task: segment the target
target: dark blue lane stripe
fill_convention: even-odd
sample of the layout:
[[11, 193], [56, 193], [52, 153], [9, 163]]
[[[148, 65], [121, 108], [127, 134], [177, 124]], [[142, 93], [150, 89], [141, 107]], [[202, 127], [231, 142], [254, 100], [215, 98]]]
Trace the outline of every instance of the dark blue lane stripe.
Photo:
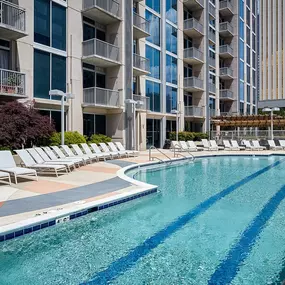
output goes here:
[[246, 259], [250, 252], [258, 237], [262, 231], [268, 221], [273, 215], [276, 210], [282, 201], [285, 197], [285, 184], [267, 203], [242, 234], [239, 240], [232, 248], [229, 252], [226, 258], [223, 260], [209, 280], [208, 284], [215, 285], [220, 285], [229, 284], [234, 279], [238, 272], [240, 264]]
[[106, 284], [120, 275], [136, 264], [137, 261], [151, 252], [151, 250], [155, 248], [174, 233], [180, 229], [190, 221], [207, 210], [217, 202], [231, 193], [238, 188], [244, 185], [259, 176], [282, 163], [285, 161], [285, 159], [282, 159], [248, 176], [218, 193], [212, 196], [198, 205], [194, 208], [168, 225], [164, 228], [155, 234], [133, 249], [126, 255], [118, 259], [112, 263], [104, 270], [96, 274], [91, 280], [87, 282], [81, 284], [94, 284], [98, 285], [102, 284]]

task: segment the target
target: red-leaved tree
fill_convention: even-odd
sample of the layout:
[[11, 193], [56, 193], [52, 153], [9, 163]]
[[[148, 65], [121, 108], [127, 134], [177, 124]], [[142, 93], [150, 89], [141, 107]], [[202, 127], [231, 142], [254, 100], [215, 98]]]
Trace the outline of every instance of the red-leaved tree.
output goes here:
[[44, 144], [43, 143], [48, 140], [52, 133], [55, 131], [53, 123], [51, 123], [49, 118], [40, 114], [34, 107], [33, 102], [24, 103], [24, 104], [17, 101], [8, 102], [0, 106], [0, 147], [6, 147], [10, 149], [15, 149], [23, 147], [30, 147], [34, 145]]

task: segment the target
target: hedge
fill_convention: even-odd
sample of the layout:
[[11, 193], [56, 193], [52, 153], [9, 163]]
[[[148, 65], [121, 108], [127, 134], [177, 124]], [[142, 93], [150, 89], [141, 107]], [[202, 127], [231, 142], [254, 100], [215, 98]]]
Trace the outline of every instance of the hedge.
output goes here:
[[[204, 133], [196, 132], [179, 132], [178, 135], [178, 140], [181, 141], [201, 141], [201, 139], [208, 139], [208, 134]], [[176, 140], [176, 132], [171, 132], [170, 135], [170, 140]]]
[[[86, 143], [86, 141], [85, 137], [76, 131], [75, 132], [67, 131], [69, 132], [65, 132], [65, 144], [68, 145], [75, 144]], [[61, 143], [61, 133], [59, 132], [55, 132], [50, 138], [50, 145], [60, 145]]]
[[110, 142], [113, 140], [109, 137], [101, 134], [93, 134], [88, 141], [88, 143], [97, 143], [95, 144], [104, 143]]

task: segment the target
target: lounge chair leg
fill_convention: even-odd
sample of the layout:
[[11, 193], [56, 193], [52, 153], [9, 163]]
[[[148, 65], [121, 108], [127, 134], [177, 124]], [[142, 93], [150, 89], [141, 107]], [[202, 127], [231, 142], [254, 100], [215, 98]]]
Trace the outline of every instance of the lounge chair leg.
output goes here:
[[14, 173], [15, 183], [15, 184], [19, 183], [17, 181], [17, 175], [18, 174]]
[[11, 182], [11, 178], [10, 174], [8, 178], [9, 182], [9, 185], [13, 184]]
[[56, 177], [58, 177], [58, 173], [56, 169], [55, 170]]

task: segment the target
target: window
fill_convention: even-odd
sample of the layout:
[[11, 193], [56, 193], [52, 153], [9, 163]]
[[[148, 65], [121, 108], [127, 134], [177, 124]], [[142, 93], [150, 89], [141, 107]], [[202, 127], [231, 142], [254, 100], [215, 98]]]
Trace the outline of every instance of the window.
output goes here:
[[248, 45], [250, 45], [251, 41], [251, 32], [249, 27], [248, 26], [246, 30], [247, 30], [246, 40]]
[[170, 133], [172, 132], [176, 132], [176, 121], [170, 120], [166, 120], [166, 139], [170, 139]]
[[246, 60], [249, 65], [250, 63], [251, 55], [251, 51], [249, 46], [247, 46], [247, 60]]
[[158, 13], [160, 13], [160, 0], [146, 0], [146, 6], [147, 6], [152, 9]]
[[249, 27], [250, 26], [250, 22], [251, 16], [250, 11], [247, 7], [246, 12], [246, 23]]
[[84, 135], [89, 137], [93, 135], [94, 134], [101, 134], [106, 135], [106, 116], [104, 115], [87, 114], [83, 114], [83, 133]]
[[10, 53], [10, 43], [9, 41], [1, 40], [0, 38], [0, 68], [5, 69], [9, 69]]
[[255, 86], [256, 86], [256, 71], [252, 70], [252, 85]]
[[[61, 113], [60, 111], [50, 110], [38, 110], [41, 115], [49, 117], [51, 122], [53, 122], [55, 129], [57, 132], [61, 132]], [[65, 122], [64, 120], [65, 126], [64, 125], [66, 131], [66, 121], [67, 123], [66, 116], [67, 115], [65, 112]]]
[[177, 54], [177, 29], [170, 25], [166, 23], [166, 50], [175, 54]]
[[254, 52], [252, 52], [252, 67], [255, 68], [256, 68], [256, 53]]
[[161, 120], [153, 119], [147, 119], [146, 137], [147, 141], [146, 140], [147, 148], [149, 148], [152, 146], [156, 146], [154, 147], [160, 148], [161, 144], [160, 145], [160, 140]]
[[239, 97], [241, 101], [244, 101], [244, 83], [240, 81], [239, 90]]
[[150, 64], [150, 75], [148, 75], [157, 79], [160, 79], [160, 51], [147, 45], [146, 46], [146, 56], [149, 60]]
[[160, 18], [154, 15], [150, 12], [147, 9], [146, 12], [146, 20], [150, 21], [149, 22], [150, 28], [149, 27], [150, 32], [150, 36], [146, 38], [148, 42], [152, 43], [158, 46], [160, 46]]
[[251, 78], [250, 70], [251, 72], [250, 66], [247, 65], [247, 83], [250, 83], [250, 76]]
[[239, 22], [239, 26], [240, 38], [244, 39], [244, 23], [240, 18]]
[[256, 90], [254, 87], [252, 90], [253, 102], [253, 104], [255, 104], [257, 100], [256, 95]]
[[158, 83], [147, 80], [146, 81], [146, 96], [150, 98], [150, 110], [156, 112], [160, 112], [161, 109], [160, 104], [160, 84]]
[[176, 24], [177, 22], [177, 0], [166, 0], [166, 19]]
[[239, 52], [240, 58], [244, 60], [244, 43], [240, 38], [239, 43]]
[[34, 0], [34, 41], [41, 44], [65, 51], [66, 49], [66, 8], [60, 5], [49, 0]]
[[192, 66], [188, 65], [186, 66], [184, 66], [184, 78], [192, 77], [193, 75]]
[[242, 102], [240, 102], [240, 115], [244, 115], [244, 103]]
[[241, 80], [244, 80], [244, 62], [240, 60], [239, 69], [239, 76]]
[[171, 113], [172, 110], [177, 110], [177, 89], [169, 86], [166, 86], [166, 111], [167, 113]]
[[245, 86], [247, 87], [247, 102], [250, 103], [250, 85]]
[[166, 81], [173, 84], [177, 84], [177, 59], [171, 56], [167, 55], [166, 56]]
[[60, 99], [54, 97], [50, 98], [49, 93], [50, 89], [58, 89], [66, 93], [66, 58], [38, 50], [34, 50], [34, 96], [38, 98], [52, 99]]
[[250, 104], [248, 104], [246, 105], [247, 109], [246, 111], [247, 115], [250, 115]]
[[240, 17], [244, 19], [244, 1], [243, 0], [239, 0], [239, 5], [240, 3], [239, 7]]

